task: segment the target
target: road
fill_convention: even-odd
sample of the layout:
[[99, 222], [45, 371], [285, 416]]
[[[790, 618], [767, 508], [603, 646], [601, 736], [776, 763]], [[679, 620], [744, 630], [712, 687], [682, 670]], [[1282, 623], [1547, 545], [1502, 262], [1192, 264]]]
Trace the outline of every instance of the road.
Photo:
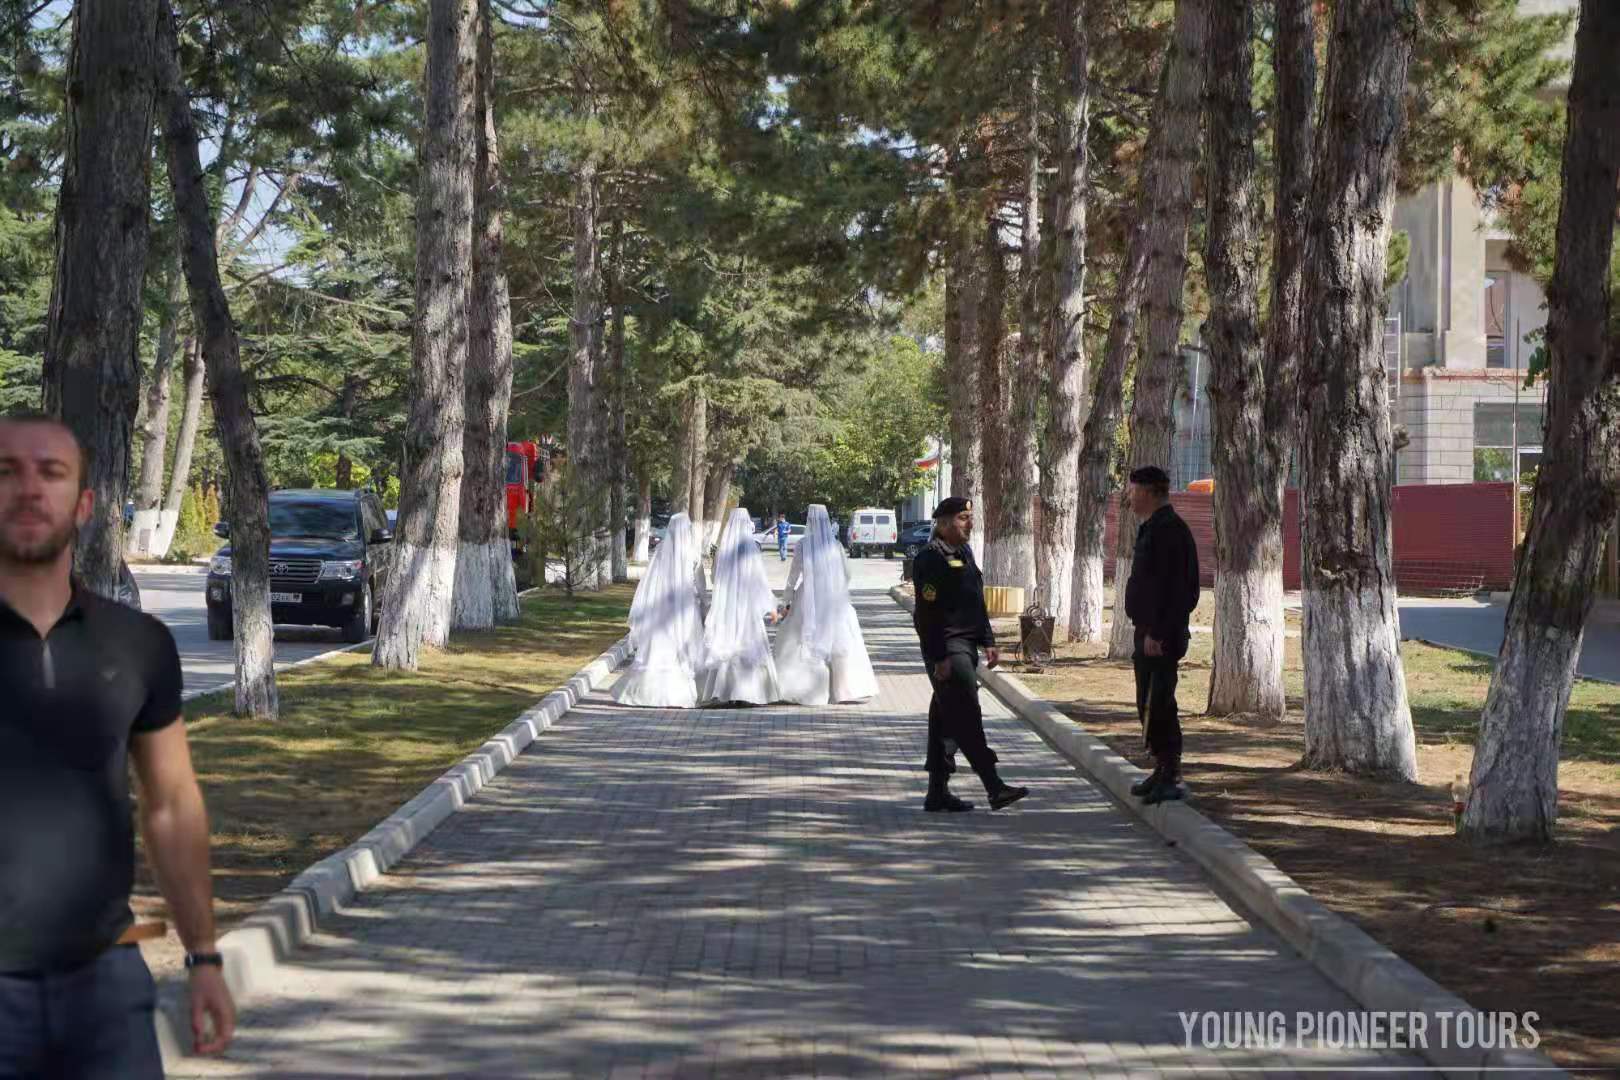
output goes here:
[[[204, 594], [205, 573], [202, 567], [165, 567], [134, 569], [140, 591], [143, 610], [161, 619], [172, 631], [180, 653], [186, 692], [191, 693], [230, 686], [235, 678], [232, 642], [208, 640]], [[339, 631], [321, 628], [281, 627], [276, 631], [275, 652], [278, 668], [344, 646]]]
[[[1500, 651], [1505, 625], [1506, 606], [1471, 600], [1444, 600], [1409, 598], [1399, 601], [1401, 637], [1405, 640], [1422, 640], [1495, 656]], [[1577, 670], [1578, 675], [1620, 683], [1620, 624], [1595, 617], [1588, 622]]]

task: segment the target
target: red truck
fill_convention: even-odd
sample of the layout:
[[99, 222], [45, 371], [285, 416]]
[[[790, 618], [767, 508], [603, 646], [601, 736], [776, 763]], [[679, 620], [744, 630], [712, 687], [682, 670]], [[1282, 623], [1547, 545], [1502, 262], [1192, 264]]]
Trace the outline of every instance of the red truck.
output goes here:
[[539, 440], [508, 442], [506, 448], [506, 468], [505, 483], [507, 520], [514, 567], [520, 588], [527, 587], [529, 575], [519, 528], [521, 518], [531, 512], [540, 488], [548, 478], [550, 461], [557, 452], [555, 438], [544, 436]]

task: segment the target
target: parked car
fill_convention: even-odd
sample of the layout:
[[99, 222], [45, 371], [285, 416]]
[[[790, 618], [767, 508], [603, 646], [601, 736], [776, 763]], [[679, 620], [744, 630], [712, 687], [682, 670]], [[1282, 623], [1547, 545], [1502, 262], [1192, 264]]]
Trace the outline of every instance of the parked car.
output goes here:
[[900, 534], [899, 544], [906, 557], [913, 558], [931, 541], [933, 532], [933, 523], [928, 521], [906, 523]]
[[887, 557], [891, 556], [899, 540], [899, 532], [894, 511], [875, 508], [864, 508], [854, 512], [851, 518], [850, 553], [855, 559], [874, 552], [881, 552]]
[[[778, 543], [775, 525], [771, 523], [767, 528], [756, 533], [755, 538], [756, 542], [762, 551], [773, 551], [777, 549]], [[805, 525], [790, 525], [790, 532], [788, 538], [788, 546], [790, 553], [805, 536]]]
[[[392, 562], [393, 533], [379, 499], [371, 492], [343, 490], [281, 490], [269, 495], [271, 615], [274, 623], [340, 628], [346, 641], [356, 644], [375, 632], [378, 621], [377, 599], [383, 594]], [[206, 592], [208, 631], [211, 640], [225, 640], [232, 636], [231, 590], [232, 582], [231, 548], [228, 543], [214, 556], [209, 569]], [[230, 528], [222, 521], [215, 532], [228, 538]]]

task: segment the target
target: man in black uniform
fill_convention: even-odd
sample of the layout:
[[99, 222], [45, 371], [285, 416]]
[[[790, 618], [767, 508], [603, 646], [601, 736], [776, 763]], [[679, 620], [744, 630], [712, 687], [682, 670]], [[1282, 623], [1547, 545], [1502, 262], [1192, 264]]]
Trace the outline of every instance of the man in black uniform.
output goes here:
[[1002, 808], [1028, 795], [1028, 788], [1005, 785], [996, 771], [997, 756], [986, 741], [978, 695], [978, 650], [983, 647], [990, 667], [1000, 662], [983, 593], [983, 579], [968, 543], [973, 524], [972, 505], [966, 498], [950, 497], [941, 502], [934, 512], [934, 538], [914, 559], [913, 576], [916, 594], [914, 622], [933, 689], [929, 718], [926, 764], [930, 783], [924, 807], [929, 812], [957, 812], [970, 810], [972, 805], [950, 794], [947, 784], [954, 767], [955, 752], [960, 748], [983, 783], [992, 809]]
[[1198, 602], [1200, 587], [1196, 543], [1190, 529], [1168, 501], [1169, 479], [1163, 469], [1149, 465], [1131, 472], [1127, 497], [1131, 510], [1140, 519], [1126, 589], [1126, 613], [1135, 626], [1134, 661], [1139, 718], [1144, 726], [1145, 741], [1156, 762], [1154, 771], [1130, 790], [1149, 804], [1185, 797], [1181, 781], [1182, 734], [1174, 694], [1178, 679], [1178, 663], [1188, 650], [1190, 616]]
[[190, 981], [192, 1031], [199, 1053], [219, 1053], [231, 1040], [235, 1012], [215, 948], [206, 815], [181, 721], [181, 667], [173, 637], [158, 620], [88, 591], [71, 577], [74, 537], [94, 506], [82, 449], [69, 429], [49, 417], [0, 418], [0, 685], [6, 698], [0, 708], [0, 1076], [68, 1080], [162, 1080], [154, 1022], [155, 986], [137, 946], [130, 904], [134, 851], [128, 765], [132, 760], [140, 786], [140, 820], [147, 856], [186, 950]]

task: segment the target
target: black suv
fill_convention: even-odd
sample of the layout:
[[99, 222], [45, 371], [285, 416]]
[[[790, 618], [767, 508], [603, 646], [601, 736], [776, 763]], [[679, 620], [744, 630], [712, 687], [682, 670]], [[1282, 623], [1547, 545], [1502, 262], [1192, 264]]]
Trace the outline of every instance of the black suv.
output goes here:
[[[377, 629], [377, 601], [383, 591], [391, 564], [391, 532], [379, 498], [371, 492], [344, 490], [281, 490], [269, 496], [271, 606], [273, 623], [341, 628], [346, 642], [361, 642]], [[232, 636], [231, 589], [231, 550], [228, 544], [215, 555], [209, 567], [206, 594], [209, 639], [222, 641]], [[219, 535], [228, 537], [228, 529], [223, 522], [215, 528]]]

